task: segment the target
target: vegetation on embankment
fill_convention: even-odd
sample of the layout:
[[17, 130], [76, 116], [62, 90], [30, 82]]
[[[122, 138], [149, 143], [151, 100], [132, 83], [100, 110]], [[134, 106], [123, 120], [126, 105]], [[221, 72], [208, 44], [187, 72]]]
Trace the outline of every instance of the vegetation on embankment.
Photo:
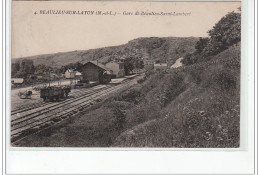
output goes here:
[[[146, 98], [150, 96], [153, 105], [150, 109], [151, 104], [145, 100], [144, 105], [144, 109], [148, 108], [148, 111], [140, 113], [141, 118], [147, 120], [128, 129], [117, 137], [112, 146], [127, 147], [209, 147], [239, 147], [240, 113], [239, 101], [240, 79], [239, 59], [235, 58], [230, 58], [228, 62], [206, 65], [199, 65], [187, 70], [173, 74], [163, 75], [162, 82], [150, 91], [148, 93]], [[168, 84], [169, 76], [173, 82], [165, 92], [165, 86], [159, 87], [163, 84]], [[139, 107], [133, 108], [131, 112], [138, 116]], [[178, 84], [178, 88], [175, 88], [174, 84]]]

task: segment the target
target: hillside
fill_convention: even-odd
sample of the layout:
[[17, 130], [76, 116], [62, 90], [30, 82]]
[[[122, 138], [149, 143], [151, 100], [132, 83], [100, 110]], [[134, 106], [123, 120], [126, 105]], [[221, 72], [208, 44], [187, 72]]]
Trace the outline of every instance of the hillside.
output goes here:
[[27, 57], [19, 58], [14, 60], [26, 59], [30, 59], [34, 61], [34, 65], [44, 64], [45, 65], [59, 68], [60, 67], [72, 63], [79, 62], [83, 63], [92, 60], [98, 60], [101, 62], [105, 63], [111, 60], [123, 59], [129, 57], [141, 58], [145, 59], [149, 59], [157, 61], [166, 62], [172, 64], [181, 56], [194, 52], [194, 48], [195, 44], [198, 40], [198, 38], [191, 37], [183, 38], [172, 37], [162, 38], [153, 37], [149, 38], [141, 38], [135, 39], [130, 41], [126, 44], [118, 46], [109, 47], [87, 50], [83, 50], [77, 51], [49, 54]]
[[[146, 103], [155, 105], [149, 109], [151, 110], [144, 113], [143, 117], [148, 119], [145, 122], [135, 125], [119, 135], [114, 141], [113, 146], [118, 147], [185, 147], [205, 147], [209, 148], [216, 147], [239, 147], [240, 111], [240, 42], [230, 47], [226, 50], [218, 54], [209, 61], [181, 69], [176, 73], [160, 75], [160, 84], [152, 84], [152, 89], [148, 91], [146, 97]], [[159, 75], [153, 75], [152, 78], [154, 78]], [[161, 110], [155, 110], [156, 106]], [[170, 85], [166, 82], [172, 82]], [[157, 94], [155, 98], [153, 94]]]
[[226, 50], [218, 54], [209, 61], [175, 69], [170, 72], [151, 72], [146, 74], [146, 79], [135, 86], [109, 100], [101, 106], [84, 114], [56, 132], [50, 135], [42, 135], [26, 139], [22, 142], [20, 146], [52, 146], [85, 147], [182, 147], [186, 148], [205, 147], [209, 148], [222, 147], [239, 147], [239, 122], [240, 116], [239, 111], [240, 105], [240, 42], [230, 47]]

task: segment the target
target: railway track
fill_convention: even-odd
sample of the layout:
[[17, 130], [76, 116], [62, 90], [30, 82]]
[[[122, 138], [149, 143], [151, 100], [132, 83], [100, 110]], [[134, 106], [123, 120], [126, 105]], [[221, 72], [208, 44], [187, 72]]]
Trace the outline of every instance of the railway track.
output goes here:
[[53, 111], [60, 108], [65, 107], [65, 106], [90, 96], [96, 93], [98, 93], [106, 89], [111, 87], [107, 87], [105, 88], [100, 89], [93, 91], [94, 92], [84, 94], [77, 98], [69, 99], [65, 101], [62, 103], [51, 103], [42, 107], [39, 107], [36, 109], [24, 112], [19, 115], [12, 116], [11, 121], [11, 126], [16, 125], [24, 121], [32, 119], [36, 116], [41, 115], [52, 112]]
[[[18, 114], [22, 112], [37, 108], [43, 106], [50, 104], [53, 104], [53, 102], [46, 102], [42, 101], [34, 104], [27, 105], [29, 104], [21, 106], [11, 111], [11, 116], [16, 115], [14, 114]], [[99, 85], [93, 89], [80, 89], [69, 94], [71, 95], [68, 96], [75, 98], [76, 98], [87, 93], [93, 92], [93, 90], [102, 88], [105, 85]]]
[[128, 88], [137, 82], [134, 80], [128, 80], [122, 84], [114, 86], [107, 86], [103, 88], [98, 89], [91, 92], [89, 91], [85, 95], [81, 95], [76, 98], [71, 99], [62, 103], [58, 103], [54, 105], [48, 106], [48, 104], [33, 110], [23, 112], [18, 115], [13, 115], [11, 122], [11, 141], [16, 142], [30, 135], [52, 126], [53, 125], [83, 110], [92, 105], [96, 102], [114, 93], [124, 89]]

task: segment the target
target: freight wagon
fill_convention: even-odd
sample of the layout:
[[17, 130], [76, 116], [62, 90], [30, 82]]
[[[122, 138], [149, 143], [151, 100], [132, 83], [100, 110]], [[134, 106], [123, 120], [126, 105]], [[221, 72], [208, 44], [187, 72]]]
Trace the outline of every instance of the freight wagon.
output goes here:
[[48, 100], [52, 101], [56, 100], [57, 101], [61, 98], [67, 97], [69, 93], [71, 90], [71, 88], [67, 86], [65, 87], [58, 87], [54, 86], [50, 86], [48, 87], [42, 88], [40, 91], [40, 98], [44, 98], [43, 99], [45, 102], [48, 98]]

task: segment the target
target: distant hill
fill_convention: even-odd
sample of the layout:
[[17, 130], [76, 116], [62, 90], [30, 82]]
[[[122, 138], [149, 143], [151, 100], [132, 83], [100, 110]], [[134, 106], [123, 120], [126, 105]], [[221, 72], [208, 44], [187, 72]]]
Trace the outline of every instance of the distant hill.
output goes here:
[[60, 67], [72, 63], [79, 62], [84, 63], [91, 60], [98, 60], [104, 63], [108, 62], [112, 60], [124, 59], [128, 57], [133, 57], [141, 59], [145, 59], [163, 62], [168, 62], [166, 63], [172, 64], [180, 57], [190, 53], [194, 52], [196, 42], [200, 39], [193, 37], [167, 37], [165, 38], [152, 37], [148, 38], [140, 38], [132, 40], [125, 44], [119, 46], [115, 46], [95, 49], [66, 52], [33, 56], [20, 58], [13, 60], [14, 61], [25, 59], [30, 59], [34, 61], [34, 65], [42, 64], [53, 67]]

